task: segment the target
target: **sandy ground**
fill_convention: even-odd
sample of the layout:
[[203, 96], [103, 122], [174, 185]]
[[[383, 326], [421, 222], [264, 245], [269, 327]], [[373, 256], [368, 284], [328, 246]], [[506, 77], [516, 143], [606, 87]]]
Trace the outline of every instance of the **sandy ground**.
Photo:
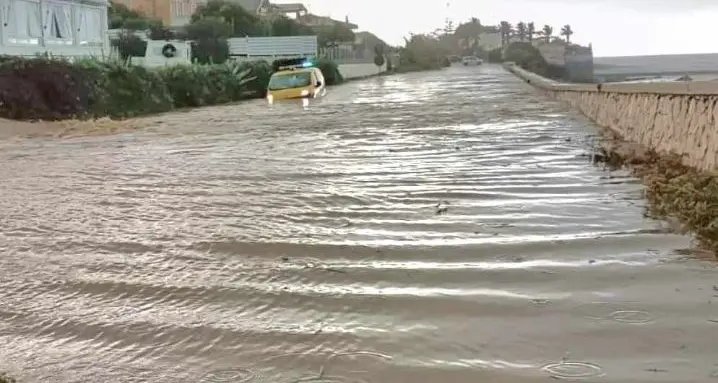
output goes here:
[[112, 120], [108, 118], [93, 120], [42, 121], [36, 122], [19, 121], [7, 119], [0, 119], [0, 139], [46, 137], [67, 138], [79, 136], [110, 134], [140, 129], [148, 126], [153, 118], [141, 118], [122, 120]]

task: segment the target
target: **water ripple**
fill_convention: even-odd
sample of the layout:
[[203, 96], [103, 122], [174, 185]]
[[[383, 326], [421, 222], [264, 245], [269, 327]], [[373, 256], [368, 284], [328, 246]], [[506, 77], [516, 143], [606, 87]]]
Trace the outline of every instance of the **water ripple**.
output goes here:
[[[667, 365], [660, 377], [671, 382], [696, 382], [714, 369], [716, 308], [713, 273], [673, 261], [689, 245], [686, 238], [668, 233], [660, 223], [643, 219], [642, 185], [625, 172], [609, 172], [592, 166], [588, 153], [597, 132], [592, 124], [557, 102], [550, 101], [499, 68], [485, 66], [371, 79], [333, 88], [328, 96], [305, 109], [296, 104], [263, 105], [262, 100], [151, 117], [148, 129], [122, 135], [2, 141], [0, 153], [0, 328], [0, 367], [28, 381], [77, 382], [413, 382], [542, 381], [546, 374], [567, 379], [595, 377], [618, 382], [656, 381], [646, 370], [647, 362]], [[596, 364], [565, 362], [545, 366], [547, 358], [568, 352]]]

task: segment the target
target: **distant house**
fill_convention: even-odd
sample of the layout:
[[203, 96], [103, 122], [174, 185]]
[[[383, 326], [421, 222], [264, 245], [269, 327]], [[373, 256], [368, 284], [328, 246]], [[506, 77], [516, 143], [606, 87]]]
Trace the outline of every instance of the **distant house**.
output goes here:
[[[192, 15], [200, 5], [205, 4], [208, 0], [113, 0], [152, 18], [161, 20], [163, 24], [176, 27], [183, 26], [189, 23]], [[259, 15], [282, 14], [296, 20], [301, 23], [312, 27], [342, 24], [353, 30], [358, 29], [357, 25], [349, 22], [348, 17], [343, 21], [335, 20], [328, 17], [311, 14], [302, 3], [273, 4], [268, 0], [226, 0], [241, 6], [253, 14]]]
[[[151, 18], [160, 20], [166, 25], [178, 27], [188, 24], [192, 15], [200, 5], [205, 4], [208, 0], [112, 0]], [[268, 13], [272, 9], [272, 4], [267, 0], [226, 0], [239, 5], [252, 13], [259, 15]]]
[[303, 4], [299, 3], [290, 3], [286, 4], [272, 4], [271, 7], [272, 12], [282, 14], [293, 19], [298, 19], [302, 16], [308, 14], [308, 10]]
[[271, 3], [267, 0], [227, 0], [229, 1], [238, 4], [248, 11], [258, 15], [266, 14], [270, 11], [272, 7]]
[[191, 16], [204, 1], [198, 0], [171, 0], [171, 6], [169, 14], [161, 17], [163, 24], [171, 26], [182, 26], [187, 24], [190, 22]]
[[333, 26], [338, 24], [343, 25], [352, 30], [358, 29], [358, 25], [353, 23], [349, 22], [348, 15], [345, 19], [345, 21], [341, 21], [333, 19], [329, 17], [316, 15], [310, 13], [306, 13], [298, 18], [297, 20], [303, 24], [313, 27], [320, 27]]
[[379, 45], [382, 46], [387, 46], [388, 44], [377, 36], [370, 32], [367, 31], [355, 32], [355, 40], [354, 44], [355, 46], [363, 48], [367, 50], [373, 50], [375, 46]]

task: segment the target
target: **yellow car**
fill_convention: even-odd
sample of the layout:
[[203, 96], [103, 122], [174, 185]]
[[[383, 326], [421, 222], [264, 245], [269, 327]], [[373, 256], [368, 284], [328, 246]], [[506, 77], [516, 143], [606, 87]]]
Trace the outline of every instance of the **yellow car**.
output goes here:
[[271, 77], [267, 87], [267, 100], [270, 104], [276, 101], [293, 99], [314, 98], [322, 96], [326, 93], [324, 76], [321, 70], [313, 65], [311, 61], [291, 59], [289, 60], [278, 60], [274, 62], [275, 72]]

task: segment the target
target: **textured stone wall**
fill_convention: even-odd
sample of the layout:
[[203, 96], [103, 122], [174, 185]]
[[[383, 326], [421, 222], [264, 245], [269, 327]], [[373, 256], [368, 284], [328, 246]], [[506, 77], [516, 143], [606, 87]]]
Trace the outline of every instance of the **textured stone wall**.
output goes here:
[[596, 123], [617, 133], [624, 139], [655, 150], [660, 153], [674, 153], [682, 156], [684, 164], [703, 170], [715, 171], [718, 167], [718, 82], [637, 83], [633, 84], [561, 84], [526, 71], [511, 64], [505, 64], [506, 69], [533, 86], [547, 92], [550, 96], [566, 102], [579, 110]]

